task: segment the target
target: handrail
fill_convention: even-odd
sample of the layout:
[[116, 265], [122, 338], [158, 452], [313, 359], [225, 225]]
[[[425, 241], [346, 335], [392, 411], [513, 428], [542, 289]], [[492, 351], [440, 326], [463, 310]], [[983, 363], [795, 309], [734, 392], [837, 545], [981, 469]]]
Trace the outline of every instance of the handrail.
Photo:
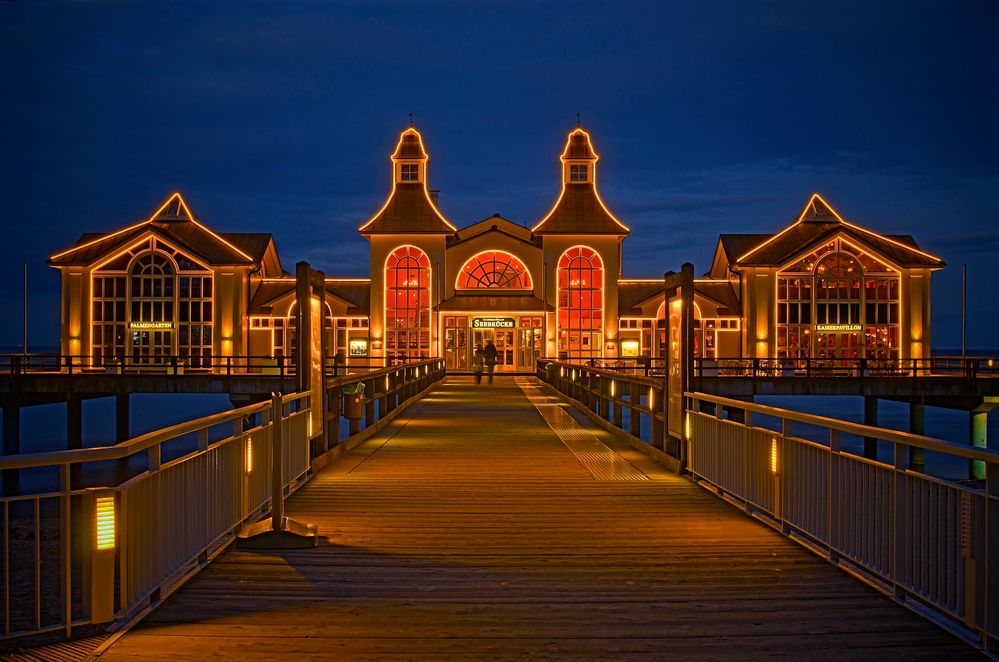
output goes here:
[[799, 412], [698, 392], [684, 392], [685, 397], [714, 404], [782, 419], [836, 430], [860, 437], [874, 438], [900, 444], [959, 456], [967, 459], [999, 464], [999, 451], [971, 446], [937, 438], [830, 418], [824, 416]]
[[[140, 609], [158, 602], [180, 577], [201, 566], [230, 543], [241, 528], [265, 514], [277, 488], [289, 493], [305, 482], [313, 471], [348, 446], [339, 446], [341, 421], [349, 418], [342, 405], [341, 387], [362, 381], [371, 384], [364, 397], [364, 430], [350, 418], [351, 431], [342, 444], [355, 443], [381, 428], [401, 405], [414, 399], [445, 377], [443, 359], [426, 360], [382, 368], [368, 373], [325, 378], [322, 389], [301, 391], [145, 433], [113, 446], [0, 457], [0, 466], [5, 478], [32, 471], [42, 481], [23, 492], [0, 496], [0, 537], [4, 539], [0, 594], [5, 595], [0, 612], [0, 640], [61, 630], [68, 638], [76, 627], [130, 617]], [[113, 470], [110, 479], [91, 479], [79, 469], [85, 464], [126, 459], [146, 452], [146, 465], [125, 463]], [[35, 595], [12, 595], [12, 579], [23, 572], [34, 574]], [[43, 574], [40, 560], [59, 558], [59, 573]], [[168, 445], [193, 433], [197, 433], [195, 447]], [[87, 586], [82, 613], [72, 597], [80, 586]], [[43, 469], [58, 468], [58, 490], [51, 486]], [[232, 424], [220, 440], [211, 431]], [[172, 448], [180, 453], [164, 462], [164, 452]], [[58, 517], [40, 516], [57, 505]], [[11, 531], [27, 529], [28, 536], [11, 536]], [[36, 560], [24, 567], [24, 558]]]
[[[994, 544], [999, 513], [999, 452], [905, 432], [859, 424], [697, 392], [685, 392], [691, 406], [684, 416], [689, 474], [696, 482], [769, 524], [793, 540], [870, 583], [898, 601], [952, 630], [959, 629], [989, 652], [999, 648], [999, 621], [994, 616], [999, 608], [999, 553]], [[926, 473], [926, 450], [968, 460], [973, 480], [953, 480]], [[843, 434], [889, 442], [889, 457], [865, 457], [844, 446]], [[828, 430], [828, 443], [815, 442], [794, 434], [794, 422]], [[779, 419], [779, 430], [754, 424], [754, 414]]]

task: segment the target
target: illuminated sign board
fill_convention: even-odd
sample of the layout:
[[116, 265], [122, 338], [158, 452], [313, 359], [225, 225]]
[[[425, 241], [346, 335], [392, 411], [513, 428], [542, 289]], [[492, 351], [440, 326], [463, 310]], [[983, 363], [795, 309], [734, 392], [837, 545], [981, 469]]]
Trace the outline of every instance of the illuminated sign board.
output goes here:
[[487, 329], [492, 328], [499, 328], [504, 329], [516, 327], [516, 322], [514, 318], [506, 317], [479, 317], [472, 319], [472, 328], [479, 328]]
[[638, 340], [630, 339], [621, 341], [621, 357], [638, 357], [640, 352], [640, 344]]
[[368, 338], [352, 338], [348, 344], [348, 355], [362, 357], [368, 355]]
[[815, 328], [817, 332], [858, 332], [862, 330], [862, 324], [816, 324]]
[[174, 322], [169, 322], [139, 321], [129, 322], [129, 330], [168, 330], [174, 328]]

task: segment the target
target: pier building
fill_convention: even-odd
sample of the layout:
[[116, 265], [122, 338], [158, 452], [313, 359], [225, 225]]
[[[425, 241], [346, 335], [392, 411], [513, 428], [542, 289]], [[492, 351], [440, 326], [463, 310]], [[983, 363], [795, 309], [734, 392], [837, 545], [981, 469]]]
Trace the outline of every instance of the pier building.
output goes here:
[[[437, 191], [429, 187], [429, 156], [420, 132], [411, 126], [402, 132], [390, 159], [390, 189], [385, 201], [358, 229], [370, 243], [370, 278], [325, 278], [326, 348], [343, 362], [388, 363], [397, 357], [442, 357], [450, 371], [469, 370], [474, 347], [492, 340], [498, 349], [498, 370], [533, 371], [538, 358], [607, 359], [665, 356], [670, 291], [659, 274], [646, 279], [623, 278], [623, 243], [632, 231], [603, 201], [598, 190], [598, 156], [589, 133], [578, 127], [569, 132], [560, 157], [550, 210], [528, 228], [497, 214], [459, 228], [438, 207]], [[177, 192], [145, 220], [111, 232], [83, 234], [74, 246], [49, 258], [62, 277], [62, 355], [78, 356], [83, 368], [102, 369], [120, 359], [156, 368], [171, 359], [190, 370], [208, 369], [214, 357], [253, 356], [276, 362], [292, 354], [296, 339], [296, 280], [282, 265], [271, 234], [215, 232], [196, 215]], [[721, 234], [708, 272], [693, 282], [694, 356], [700, 358], [839, 359], [887, 361], [930, 356], [930, 276], [945, 264], [906, 235], [886, 235], [846, 219], [817, 193], [770, 234]]]

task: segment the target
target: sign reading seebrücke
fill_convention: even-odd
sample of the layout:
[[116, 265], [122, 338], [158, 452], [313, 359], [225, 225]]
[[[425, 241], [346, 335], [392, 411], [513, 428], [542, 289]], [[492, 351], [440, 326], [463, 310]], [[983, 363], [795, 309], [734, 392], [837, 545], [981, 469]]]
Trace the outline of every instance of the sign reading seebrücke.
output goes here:
[[514, 318], [508, 317], [478, 317], [472, 319], [472, 328], [491, 329], [499, 328], [504, 329], [516, 327], [516, 322]]

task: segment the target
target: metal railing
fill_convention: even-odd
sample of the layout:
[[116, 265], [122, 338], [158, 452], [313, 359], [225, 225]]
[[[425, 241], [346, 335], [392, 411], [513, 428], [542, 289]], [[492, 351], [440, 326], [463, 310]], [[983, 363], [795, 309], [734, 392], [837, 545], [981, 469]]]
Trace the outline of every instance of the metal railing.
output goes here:
[[[314, 461], [342, 444], [367, 436], [407, 401], [417, 397], [444, 377], [443, 360], [433, 359], [327, 380], [323, 403], [314, 402], [313, 391], [288, 395], [151, 432], [114, 446], [0, 457], [0, 469], [5, 477], [16, 472], [22, 491], [0, 497], [2, 516], [2, 607], [0, 640], [61, 630], [68, 638], [74, 629], [125, 618], [162, 599], [181, 579], [204, 564], [233, 541], [240, 528], [264, 515], [272, 498], [271, 445], [274, 421], [280, 421], [282, 442], [281, 483], [289, 494], [309, 477]], [[344, 418], [343, 391], [354, 388], [364, 382], [363, 410], [359, 420]], [[325, 430], [310, 430], [311, 408], [322, 404], [326, 412]], [[349, 421], [350, 432], [341, 435], [341, 423]]]
[[693, 366], [694, 377], [774, 378], [779, 377], [955, 377], [970, 379], [986, 376], [999, 376], [999, 359], [984, 357], [950, 357], [941, 356], [923, 359], [884, 359], [862, 358], [839, 359], [827, 358], [793, 358], [781, 359], [759, 358], [721, 358], [715, 359], [695, 358]]
[[665, 433], [665, 420], [664, 380], [628, 371], [560, 361], [542, 359], [537, 362], [537, 377], [563, 394], [575, 400], [608, 423], [657, 449], [664, 451], [673, 458], [680, 459], [681, 447], [671, 441]]
[[[290, 376], [296, 373], [295, 359], [289, 356], [241, 355], [183, 356], [179, 355], [123, 356], [98, 363], [93, 356], [85, 355], [68, 355], [53, 353], [22, 354], [0, 354], [0, 373], [15, 376], [34, 374], [102, 374], [237, 375], [244, 374], [272, 376]], [[372, 371], [386, 367], [386, 363], [391, 366], [419, 362], [427, 359], [420, 358], [393, 357], [389, 359], [368, 358], [343, 360], [328, 356], [325, 362], [325, 368], [328, 375], [334, 376]]]
[[[834, 562], [848, 567], [899, 600], [924, 612], [930, 610], [971, 633], [990, 651], [999, 646], [999, 452], [887, 429], [878, 428], [700, 393], [685, 393], [692, 405], [687, 422], [688, 468], [695, 479], [775, 524], [780, 530]], [[986, 481], [950, 481], [913, 470], [910, 457], [929, 452], [985, 464]], [[891, 463], [867, 458], [843, 449], [843, 436], [879, 439], [891, 444]], [[794, 435], [795, 424], [825, 429], [828, 441], [820, 444]], [[779, 432], [752, 424], [754, 413], [779, 420]], [[723, 418], [725, 411], [744, 412], [735, 420]]]
[[[969, 379], [999, 376], [999, 358], [936, 356], [924, 359], [888, 359], [856, 358], [844, 359], [810, 358], [779, 359], [767, 358], [694, 358], [692, 375], [696, 378], [734, 377], [739, 378], [814, 377], [959, 377]], [[569, 358], [563, 362], [647, 377], [661, 377], [665, 374], [666, 358], [644, 357], [622, 358], [598, 357], [594, 358]]]

